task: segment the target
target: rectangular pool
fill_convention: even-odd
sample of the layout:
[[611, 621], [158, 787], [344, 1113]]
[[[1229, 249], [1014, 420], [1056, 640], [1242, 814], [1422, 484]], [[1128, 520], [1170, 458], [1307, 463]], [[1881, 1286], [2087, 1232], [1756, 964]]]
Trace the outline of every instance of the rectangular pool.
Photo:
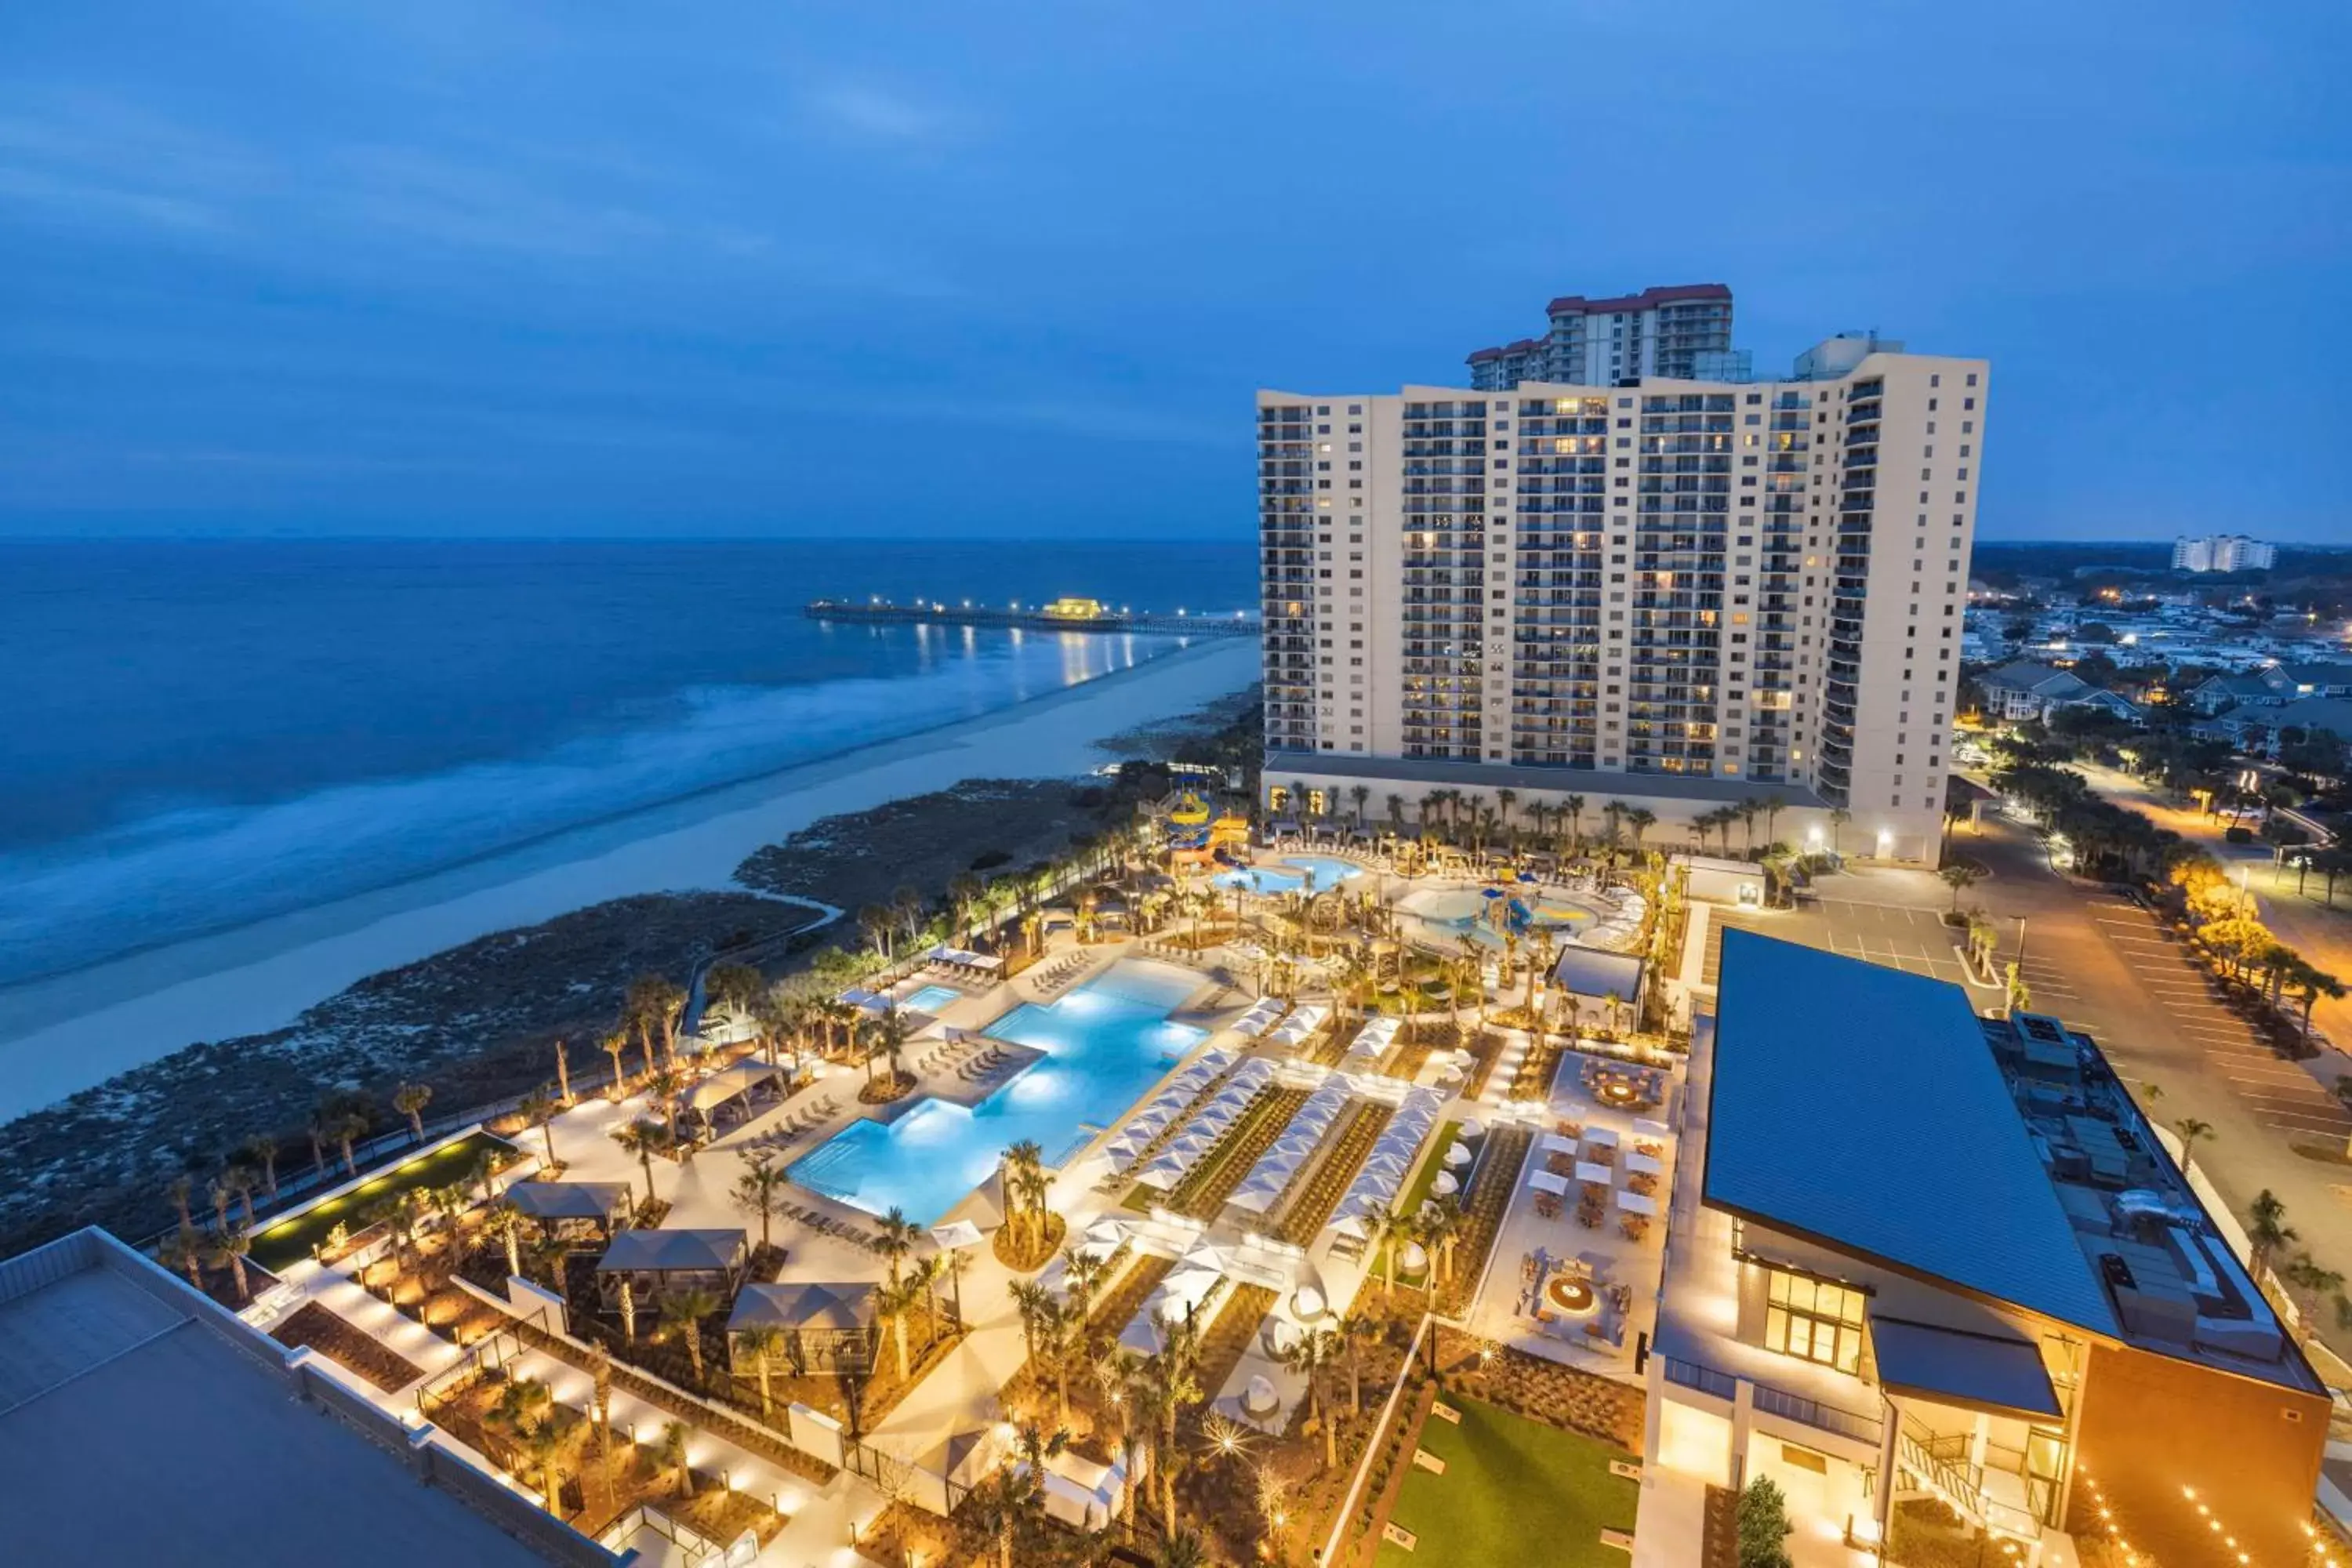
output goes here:
[[963, 999], [963, 993], [950, 986], [934, 984], [926, 985], [898, 999], [898, 1005], [900, 1009], [919, 1012], [934, 1016], [942, 1012], [950, 1005]]
[[1207, 1035], [1201, 1029], [1171, 1022], [1168, 1014], [1206, 982], [1189, 969], [1148, 961], [1121, 959], [1104, 973], [1047, 1005], [1022, 1005], [983, 1032], [1047, 1054], [973, 1109], [927, 1098], [890, 1123], [861, 1119], [787, 1168], [791, 1178], [814, 1190], [878, 1215], [896, 1206], [918, 1225], [929, 1226], [993, 1173], [1006, 1146], [1027, 1139], [1038, 1142], [1048, 1164], [1058, 1164], [1126, 1110]]

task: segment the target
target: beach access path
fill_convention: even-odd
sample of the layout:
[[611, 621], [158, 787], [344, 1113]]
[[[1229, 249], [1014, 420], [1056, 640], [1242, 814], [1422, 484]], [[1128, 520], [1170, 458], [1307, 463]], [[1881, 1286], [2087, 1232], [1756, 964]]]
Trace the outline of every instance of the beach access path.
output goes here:
[[1107, 760], [1097, 742], [1135, 727], [1192, 713], [1257, 679], [1260, 652], [1255, 642], [1222, 638], [965, 722], [845, 753], [562, 835], [425, 878], [0, 993], [0, 1121], [38, 1109], [193, 1043], [282, 1028], [308, 1007], [357, 981], [493, 931], [538, 923], [572, 910], [633, 893], [726, 889], [744, 858], [822, 817], [948, 787], [967, 777], [1036, 778], [1080, 775]]

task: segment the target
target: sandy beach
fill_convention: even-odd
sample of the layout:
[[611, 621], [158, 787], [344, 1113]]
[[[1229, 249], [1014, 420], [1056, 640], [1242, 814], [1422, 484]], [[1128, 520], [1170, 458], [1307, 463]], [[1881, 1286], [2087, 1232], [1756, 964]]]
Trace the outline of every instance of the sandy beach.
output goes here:
[[1254, 640], [1217, 640], [985, 717], [841, 755], [580, 830], [417, 880], [0, 993], [0, 1120], [24, 1114], [196, 1042], [283, 1028], [307, 1007], [361, 979], [499, 930], [538, 923], [583, 906], [637, 893], [727, 889], [743, 858], [823, 816], [862, 809], [974, 777], [1039, 778], [1079, 773], [1106, 760], [1097, 742], [1141, 724], [1192, 711], [1256, 679], [1259, 654]]

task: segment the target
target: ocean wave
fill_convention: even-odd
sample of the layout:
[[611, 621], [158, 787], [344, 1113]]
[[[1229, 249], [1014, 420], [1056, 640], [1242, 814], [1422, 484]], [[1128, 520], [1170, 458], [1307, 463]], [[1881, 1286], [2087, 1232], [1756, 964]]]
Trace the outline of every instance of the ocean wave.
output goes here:
[[893, 677], [846, 677], [795, 686], [709, 685], [688, 688], [626, 727], [574, 738], [539, 753], [419, 775], [341, 784], [281, 801], [247, 805], [180, 803], [65, 843], [0, 855], [0, 984], [16, 983], [392, 885], [563, 831], [1015, 705], [1170, 651], [1174, 639], [1087, 637], [967, 638], [950, 633], [918, 671]]

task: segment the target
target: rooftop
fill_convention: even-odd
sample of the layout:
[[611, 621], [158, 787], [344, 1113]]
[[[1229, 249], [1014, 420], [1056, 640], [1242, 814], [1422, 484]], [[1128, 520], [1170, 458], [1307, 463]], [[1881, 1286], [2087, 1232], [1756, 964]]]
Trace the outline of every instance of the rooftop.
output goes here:
[[2114, 1308], [2093, 1279], [1963, 990], [1943, 982], [1734, 929], [1724, 931], [1704, 1199], [1710, 1205], [1995, 1302], [2009, 1303], [2111, 1337], [2120, 1337]]
[[[1997, 1306], [2014, 1306], [2148, 1351], [2312, 1393], [2321, 1386], [2091, 1039], [2046, 1016], [1979, 1019], [1960, 986], [1732, 929], [1724, 933], [1719, 1010], [1713, 1042], [1704, 1203]], [[1998, 1353], [1959, 1341], [1913, 1336], [1919, 1367], [1995, 1367]]]
[[326, 1557], [352, 1568], [409, 1568], [431, 1562], [520, 1568], [546, 1561], [441, 1489], [422, 1486], [400, 1460], [352, 1429], [291, 1398], [278, 1347], [103, 1234], [86, 1230], [0, 1265], [0, 1472], [9, 1476], [11, 1561], [221, 1563], [310, 1568]]

